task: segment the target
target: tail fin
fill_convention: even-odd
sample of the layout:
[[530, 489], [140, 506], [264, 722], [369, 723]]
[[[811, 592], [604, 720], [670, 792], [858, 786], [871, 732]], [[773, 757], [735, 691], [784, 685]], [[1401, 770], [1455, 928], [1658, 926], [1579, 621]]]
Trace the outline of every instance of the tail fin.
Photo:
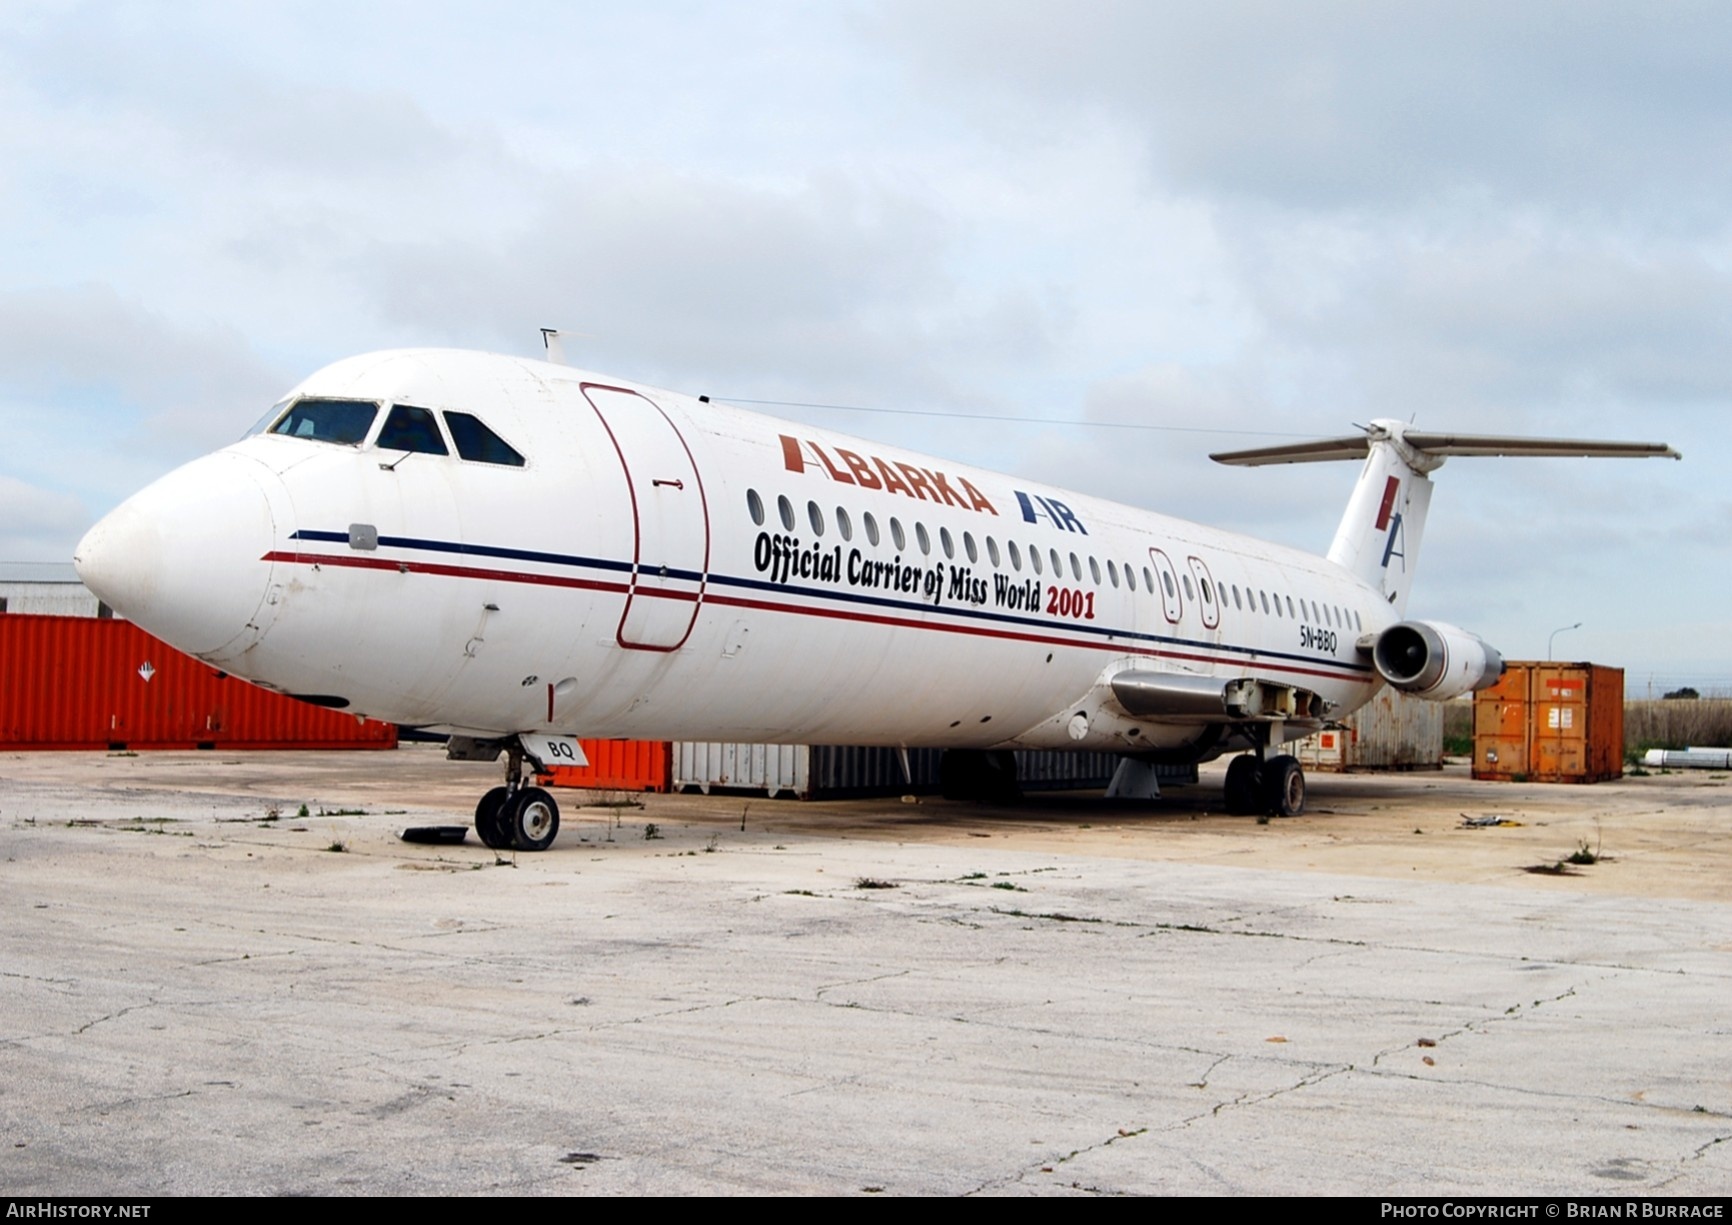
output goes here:
[[1429, 475], [1450, 456], [1682, 457], [1666, 444], [1448, 434], [1414, 430], [1398, 421], [1378, 418], [1358, 436], [1213, 454], [1215, 462], [1240, 466], [1364, 459], [1364, 464], [1328, 552], [1327, 557], [1381, 592], [1399, 615], [1404, 615], [1432, 491]]

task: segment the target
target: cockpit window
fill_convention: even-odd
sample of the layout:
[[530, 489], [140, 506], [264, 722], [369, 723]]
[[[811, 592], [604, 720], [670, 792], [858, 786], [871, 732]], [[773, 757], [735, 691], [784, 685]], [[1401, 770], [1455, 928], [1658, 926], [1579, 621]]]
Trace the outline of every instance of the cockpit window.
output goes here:
[[392, 408], [376, 442], [377, 449], [445, 455], [450, 454], [433, 413], [427, 409], [399, 404]]
[[286, 398], [277, 402], [246, 431], [244, 437], [251, 437], [264, 433], [281, 414], [290, 401]]
[[290, 411], [269, 431], [279, 435], [347, 445], [357, 445], [365, 438], [380, 408], [372, 401], [325, 399], [302, 399], [294, 404]]
[[519, 467], [525, 465], [524, 457], [516, 451], [476, 417], [467, 413], [447, 411], [444, 415], [460, 457], [465, 460]]

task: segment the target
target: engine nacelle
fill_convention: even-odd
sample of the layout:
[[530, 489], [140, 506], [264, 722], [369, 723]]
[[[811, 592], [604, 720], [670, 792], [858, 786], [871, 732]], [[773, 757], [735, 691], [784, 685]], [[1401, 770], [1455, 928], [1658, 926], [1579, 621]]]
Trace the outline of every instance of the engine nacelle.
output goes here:
[[1371, 655], [1377, 671], [1393, 688], [1431, 700], [1446, 700], [1494, 685], [1506, 670], [1502, 656], [1478, 637], [1455, 626], [1437, 622], [1409, 621], [1387, 628], [1376, 638]]

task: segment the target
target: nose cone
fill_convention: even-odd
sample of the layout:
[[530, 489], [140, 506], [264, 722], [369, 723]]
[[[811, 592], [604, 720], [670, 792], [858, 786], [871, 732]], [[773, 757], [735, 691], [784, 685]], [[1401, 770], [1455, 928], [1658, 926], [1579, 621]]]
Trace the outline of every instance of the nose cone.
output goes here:
[[273, 567], [269, 558], [281, 533], [293, 532], [291, 525], [278, 523], [288, 502], [277, 477], [257, 461], [230, 453], [216, 453], [182, 467], [136, 494], [95, 525], [78, 545], [72, 560], [82, 580], [105, 603], [158, 637], [185, 652], [215, 661], [244, 651], [263, 633]]

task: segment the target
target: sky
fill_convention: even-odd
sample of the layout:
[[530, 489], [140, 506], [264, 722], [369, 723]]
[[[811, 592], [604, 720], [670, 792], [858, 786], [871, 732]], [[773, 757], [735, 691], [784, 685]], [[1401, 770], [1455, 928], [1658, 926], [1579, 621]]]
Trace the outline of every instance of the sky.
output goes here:
[[166, 470], [235, 439], [292, 384], [333, 360], [378, 348], [444, 345], [539, 356], [541, 326], [559, 327], [574, 366], [720, 399], [795, 402], [764, 410], [1310, 549], [1325, 551], [1356, 473], [1352, 464], [1224, 469], [1209, 451], [1344, 434], [1373, 417], [1414, 420], [1427, 429], [1669, 441], [1684, 461], [1451, 460], [1439, 474], [1409, 614], [1464, 625], [1513, 658], [1588, 659], [1625, 668], [1633, 697], [1682, 685], [1732, 692], [1732, 9], [1722, 4], [1131, 2], [592, 3], [148, 4], [8, 0], [0, 45], [0, 562], [63, 561], [94, 519]]

